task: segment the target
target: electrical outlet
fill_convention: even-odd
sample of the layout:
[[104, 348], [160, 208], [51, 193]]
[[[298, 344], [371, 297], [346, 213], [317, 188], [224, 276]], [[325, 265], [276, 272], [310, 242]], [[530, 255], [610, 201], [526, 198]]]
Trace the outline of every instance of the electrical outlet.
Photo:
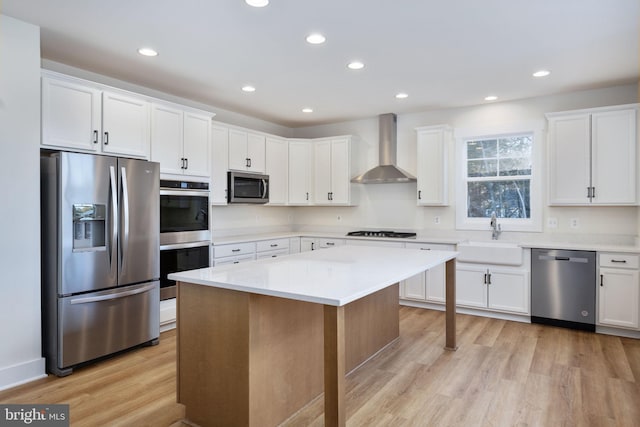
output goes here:
[[549, 217], [547, 223], [548, 228], [557, 228], [558, 226], [558, 222], [557, 218], [553, 217]]
[[439, 216], [435, 216], [434, 219], [434, 223], [436, 224], [440, 224], [441, 220]]
[[579, 228], [580, 224], [579, 223], [579, 218], [571, 218], [569, 222], [570, 224], [570, 228], [576, 229]]
[[339, 223], [342, 219], [340, 215], [339, 216], [338, 214], [336, 218]]

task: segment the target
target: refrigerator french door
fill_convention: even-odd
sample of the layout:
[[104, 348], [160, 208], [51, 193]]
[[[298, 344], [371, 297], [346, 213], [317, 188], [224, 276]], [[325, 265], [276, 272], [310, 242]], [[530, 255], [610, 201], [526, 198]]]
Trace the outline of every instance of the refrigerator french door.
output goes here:
[[75, 153], [60, 152], [43, 156], [41, 160], [43, 299], [43, 344], [48, 371], [60, 376], [70, 374], [75, 366], [137, 345], [157, 343], [159, 334], [159, 167], [157, 163], [139, 160]]

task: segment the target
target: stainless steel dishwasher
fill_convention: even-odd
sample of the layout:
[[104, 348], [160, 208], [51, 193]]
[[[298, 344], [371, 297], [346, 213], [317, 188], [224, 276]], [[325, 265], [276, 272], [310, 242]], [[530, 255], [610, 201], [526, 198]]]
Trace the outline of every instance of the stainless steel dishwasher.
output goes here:
[[540, 323], [569, 328], [591, 331], [595, 331], [596, 252], [588, 251], [560, 250], [553, 249], [532, 249], [531, 272], [531, 323]]

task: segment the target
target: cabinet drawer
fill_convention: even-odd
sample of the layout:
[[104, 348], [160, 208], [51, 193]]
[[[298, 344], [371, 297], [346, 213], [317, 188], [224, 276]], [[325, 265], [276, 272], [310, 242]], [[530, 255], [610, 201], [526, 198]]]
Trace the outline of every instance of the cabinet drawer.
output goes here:
[[600, 255], [599, 266], [602, 267], [626, 268], [633, 269], [638, 269], [640, 265], [640, 255], [630, 254], [602, 253]]
[[255, 242], [250, 242], [248, 243], [243, 243], [233, 244], [214, 246], [214, 257], [217, 258], [229, 256], [248, 254], [253, 254], [255, 251]]
[[278, 249], [270, 251], [259, 252], [256, 257], [256, 259], [271, 258], [275, 258], [277, 257], [289, 255], [289, 250], [286, 248], [282, 249]]
[[232, 256], [214, 259], [214, 266], [219, 266], [231, 264], [236, 264], [249, 261], [253, 261], [255, 258], [255, 254], [245, 254], [247, 255]]
[[336, 246], [340, 246], [345, 244], [345, 240], [343, 239], [318, 238], [318, 244], [320, 248], [330, 248]]
[[261, 241], [256, 242], [256, 246], [257, 252], [261, 252], [282, 249], [287, 249], [288, 251], [289, 245], [289, 238], [284, 238], [282, 239], [277, 239]]
[[410, 249], [433, 250], [455, 251], [455, 245], [446, 244], [424, 243], [420, 243], [407, 242], [404, 247]]

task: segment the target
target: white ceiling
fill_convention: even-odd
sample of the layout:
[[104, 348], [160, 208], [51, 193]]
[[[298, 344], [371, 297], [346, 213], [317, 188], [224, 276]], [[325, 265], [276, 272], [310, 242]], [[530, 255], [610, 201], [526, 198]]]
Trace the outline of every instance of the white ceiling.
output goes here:
[[[639, 71], [640, 0], [628, 0], [272, 0], [269, 6], [259, 9], [250, 7], [242, 0], [0, 0], [1, 13], [41, 26], [42, 54], [44, 58], [291, 127], [370, 117], [389, 112], [404, 113], [480, 104], [489, 93], [508, 100], [638, 81]], [[313, 31], [322, 32], [328, 40], [322, 45], [309, 45], [304, 38]], [[142, 57], [135, 51], [142, 46], [151, 46], [161, 53], [155, 58]], [[365, 63], [364, 70], [350, 71], [345, 65], [355, 58]], [[549, 77], [537, 80], [530, 75], [541, 67], [553, 71]], [[246, 83], [258, 89], [249, 94], [240, 91]], [[400, 101], [394, 95], [402, 90], [410, 96]], [[301, 112], [303, 106], [315, 109], [310, 115]]]

